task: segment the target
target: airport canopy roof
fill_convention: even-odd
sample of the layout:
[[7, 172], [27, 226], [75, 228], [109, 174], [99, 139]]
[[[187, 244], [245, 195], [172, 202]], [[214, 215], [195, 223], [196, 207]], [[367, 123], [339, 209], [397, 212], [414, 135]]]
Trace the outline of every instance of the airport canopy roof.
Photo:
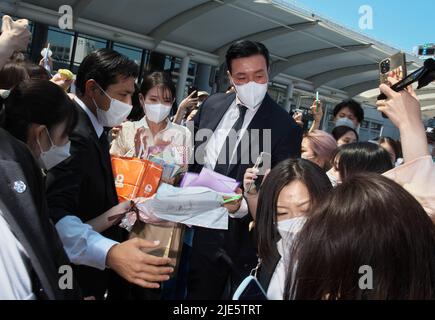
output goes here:
[[[378, 91], [374, 89], [379, 85], [378, 65], [381, 60], [400, 50], [365, 36], [360, 33], [341, 26], [294, 5], [291, 1], [281, 0], [148, 0], [26, 0], [18, 1], [7, 0], [0, 3], [0, 9], [5, 13], [56, 26], [60, 17], [59, 8], [63, 5], [69, 5], [73, 8], [74, 30], [101, 37], [180, 57], [188, 55], [196, 62], [219, 66], [223, 63], [226, 50], [231, 43], [239, 39], [248, 39], [263, 42], [272, 54], [271, 73], [273, 81], [284, 83], [292, 82], [296, 87], [313, 93], [317, 88], [322, 94], [339, 98], [359, 96], [360, 100], [373, 104]], [[427, 88], [421, 95], [423, 107], [427, 109], [435, 108], [435, 86]], [[407, 53], [408, 69], [412, 71], [422, 65], [421, 60]], [[428, 110], [426, 115], [434, 116], [435, 112]]]

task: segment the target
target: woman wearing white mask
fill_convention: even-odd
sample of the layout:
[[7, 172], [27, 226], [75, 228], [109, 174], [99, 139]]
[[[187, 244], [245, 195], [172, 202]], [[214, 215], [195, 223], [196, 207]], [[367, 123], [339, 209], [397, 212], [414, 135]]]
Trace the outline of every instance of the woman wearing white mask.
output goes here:
[[[8, 96], [5, 103], [4, 128], [16, 138], [26, 143], [42, 169], [48, 170], [55, 166], [70, 156], [69, 151], [70, 146], [69, 135], [78, 119], [71, 102], [58, 86], [49, 81], [43, 80], [27, 80], [18, 85]], [[42, 99], [43, 94], [47, 99]]]
[[302, 228], [311, 210], [320, 200], [324, 196], [328, 194], [332, 187], [326, 175], [322, 169], [308, 160], [300, 159], [289, 159], [278, 164], [267, 176], [258, 194], [254, 184], [250, 189], [250, 186], [257, 178], [255, 169], [251, 168], [246, 171], [244, 179], [244, 188], [250, 192], [245, 194], [250, 211], [254, 219], [260, 269], [257, 277], [267, 293], [268, 299], [277, 300], [283, 299], [285, 280], [289, 259], [288, 253], [294, 238]]
[[145, 117], [138, 121], [123, 123], [120, 132], [112, 144], [110, 152], [112, 155], [145, 158], [147, 157], [149, 148], [156, 146], [162, 147], [171, 146], [186, 146], [187, 158], [191, 155], [193, 146], [192, 144], [190, 131], [186, 128], [180, 125], [173, 123], [168, 120], [175, 97], [175, 86], [168, 74], [161, 72], [155, 72], [144, 77], [140, 90], [139, 98], [144, 109]]

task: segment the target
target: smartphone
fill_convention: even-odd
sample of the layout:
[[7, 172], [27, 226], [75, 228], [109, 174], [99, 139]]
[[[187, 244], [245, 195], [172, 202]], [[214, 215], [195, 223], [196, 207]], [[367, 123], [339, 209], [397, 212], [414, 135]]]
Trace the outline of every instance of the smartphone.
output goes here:
[[295, 114], [299, 114], [304, 115], [304, 110], [300, 109], [295, 109], [294, 112]]
[[316, 101], [315, 99], [316, 107], [316, 112], [320, 111], [319, 110], [320, 104], [319, 93], [320, 92], [316, 91]]
[[260, 187], [263, 180], [263, 179], [264, 178], [259, 176], [264, 176], [267, 170], [271, 168], [271, 154], [267, 152], [261, 152], [259, 156], [257, 157], [256, 162], [254, 165], [254, 169], [259, 169], [258, 175], [257, 173], [258, 178], [250, 185], [246, 191], [246, 192], [250, 192], [250, 191], [255, 183], [256, 188], [258, 191]]
[[247, 276], [244, 280], [239, 286], [233, 296], [233, 300], [268, 300], [266, 292], [258, 281], [254, 276]]
[[192, 92], [196, 92], [192, 95], [193, 100], [194, 99], [198, 98], [198, 88], [194, 86], [190, 86], [188, 90], [188, 94], [189, 96]]
[[407, 76], [406, 57], [405, 53], [399, 52], [383, 60], [379, 64], [380, 82], [391, 86], [391, 83], [389, 83], [388, 78], [390, 72], [393, 72], [393, 77], [400, 81], [404, 79]]

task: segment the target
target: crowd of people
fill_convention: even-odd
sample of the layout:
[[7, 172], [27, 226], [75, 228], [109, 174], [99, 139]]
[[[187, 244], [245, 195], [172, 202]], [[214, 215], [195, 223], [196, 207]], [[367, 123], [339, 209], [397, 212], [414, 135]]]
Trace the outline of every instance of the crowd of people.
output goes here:
[[[74, 82], [75, 92], [68, 90], [73, 81], [59, 73], [52, 75], [42, 66], [29, 61], [20, 51], [27, 47], [30, 35], [26, 20], [16, 20], [4, 15], [0, 44], [0, 172], [3, 180], [0, 189], [0, 299], [190, 299], [229, 299], [253, 269], [269, 300], [320, 299], [435, 299], [435, 195], [434, 132], [424, 130], [419, 101], [412, 88], [397, 93], [383, 83], [379, 89], [388, 99], [378, 101], [377, 107], [400, 131], [400, 142], [386, 136], [374, 141], [359, 141], [359, 129], [364, 119], [364, 110], [358, 102], [350, 99], [337, 104], [333, 112], [335, 126], [331, 133], [321, 130], [324, 108], [315, 101], [310, 109], [314, 120], [306, 132], [300, 114], [290, 115], [268, 95], [270, 53], [262, 43], [240, 40], [231, 45], [226, 54], [227, 75], [232, 87], [225, 93], [191, 92], [174, 111], [176, 89], [170, 75], [162, 71], [146, 72], [138, 85], [139, 68], [133, 60], [111, 49], [100, 49], [87, 55], [79, 66]], [[149, 253], [160, 244], [137, 237], [130, 238], [127, 231], [112, 222], [111, 217], [127, 214], [133, 206], [130, 201], [119, 202], [110, 157], [147, 159], [152, 148], [164, 149], [181, 146], [190, 160], [183, 170], [197, 174], [206, 169], [240, 182], [239, 198], [222, 204], [228, 210], [228, 230], [186, 226], [179, 268], [175, 268], [171, 259]], [[254, 146], [259, 153], [271, 153], [270, 170], [263, 171], [255, 165], [256, 159], [243, 160]], [[59, 285], [61, 266], [72, 266], [73, 285], [62, 289]], [[372, 269], [371, 285], [361, 286], [361, 266]], [[253, 139], [255, 131], [268, 136], [269, 142]], [[234, 130], [237, 134], [235, 143], [228, 143]], [[197, 134], [208, 129], [212, 134], [207, 137]], [[241, 141], [249, 141], [247, 150]], [[133, 202], [147, 202], [141, 197]]]

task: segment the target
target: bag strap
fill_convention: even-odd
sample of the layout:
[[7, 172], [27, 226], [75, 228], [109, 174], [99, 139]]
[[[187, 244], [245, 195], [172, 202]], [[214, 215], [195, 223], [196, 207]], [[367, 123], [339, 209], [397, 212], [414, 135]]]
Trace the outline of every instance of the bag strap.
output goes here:
[[258, 271], [261, 265], [261, 258], [258, 258], [258, 262], [256, 266], [256, 267], [251, 270], [250, 275], [258, 279], [257, 276]]

